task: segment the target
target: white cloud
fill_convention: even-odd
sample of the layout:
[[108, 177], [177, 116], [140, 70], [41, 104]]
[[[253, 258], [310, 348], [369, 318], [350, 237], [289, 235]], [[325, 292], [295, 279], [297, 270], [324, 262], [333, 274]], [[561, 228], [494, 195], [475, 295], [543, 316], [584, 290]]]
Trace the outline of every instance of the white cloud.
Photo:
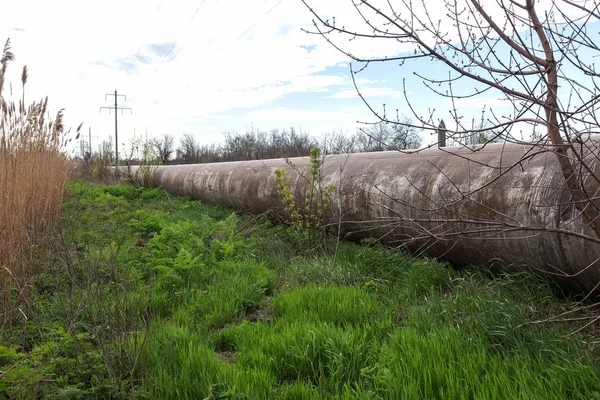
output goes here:
[[[368, 98], [373, 97], [377, 97], [398, 98], [402, 96], [402, 92], [390, 88], [382, 87], [358, 87], [363, 97]], [[339, 99], [360, 98], [355, 88], [342, 90], [332, 95], [325, 97], [332, 99]]]
[[[9, 68], [9, 78], [19, 96], [18, 84], [21, 68], [27, 63], [30, 75], [25, 97], [30, 100], [49, 95], [53, 113], [64, 107], [66, 111], [66, 123], [75, 126], [84, 121], [101, 140], [114, 132], [114, 114], [100, 113], [99, 108], [114, 101], [104, 95], [117, 90], [128, 97], [125, 105], [133, 109], [133, 114], [119, 115], [119, 127], [124, 139], [134, 131], [154, 133], [191, 131], [208, 132], [206, 138], [216, 135], [227, 125], [240, 127], [259, 120], [268, 129], [286, 121], [302, 121], [308, 131], [324, 126], [354, 125], [356, 119], [369, 119], [367, 109], [360, 118], [350, 111], [313, 111], [317, 108], [332, 109], [342, 100], [358, 98], [349, 78], [347, 57], [330, 46], [322, 37], [305, 33], [300, 28], [310, 28], [312, 16], [302, 2], [294, 0], [105, 0], [101, 2], [74, 0], [20, 0], [4, 3], [0, 15], [0, 41], [10, 36], [17, 59]], [[348, 0], [311, 1], [309, 5], [326, 18], [333, 18], [351, 28], [364, 29], [364, 24]], [[352, 40], [339, 34], [336, 39], [358, 56], [392, 56], [402, 49], [395, 40]], [[391, 75], [357, 79], [357, 83], [366, 97], [399, 99], [402, 88], [388, 79]], [[274, 109], [271, 103], [299, 93], [305, 96], [314, 95], [312, 109], [302, 105]], [[430, 8], [432, 20], [445, 19], [444, 3], [440, 0]], [[233, 116], [229, 121], [221, 119], [222, 114]], [[381, 0], [381, 7], [388, 7], [388, 1]], [[421, 7], [421, 2], [413, 2], [415, 7]]]
[[343, 109], [339, 111], [326, 111], [304, 110], [289, 109], [282, 107], [264, 109], [249, 111], [245, 116], [250, 120], [256, 122], [266, 122], [275, 121], [281, 124], [291, 125], [291, 126], [304, 124], [308, 121], [328, 124], [332, 121], [336, 121], [340, 119], [346, 119], [352, 122], [353, 126], [358, 116], [362, 113], [360, 109]]
[[300, 3], [272, 0], [224, 1], [206, 0], [199, 9], [197, 1], [128, 1], [108, 0], [101, 3], [93, 3], [70, 0], [43, 1], [26, 0], [6, 5], [0, 15], [0, 26], [5, 26], [4, 37], [11, 37], [17, 61], [11, 66], [9, 80], [16, 84], [23, 64], [28, 64], [30, 76], [26, 97], [31, 100], [49, 94], [53, 109], [66, 108], [67, 123], [76, 125], [81, 119], [99, 131], [111, 133], [113, 118], [99, 113], [99, 107], [112, 102], [111, 98], [104, 100], [105, 94], [117, 89], [128, 96], [126, 105], [134, 109], [134, 115], [120, 118], [123, 135], [147, 125], [166, 129], [177, 124], [182, 118], [208, 118], [211, 114], [239, 108], [253, 108], [295, 92], [324, 92], [330, 86], [340, 84], [345, 77], [318, 74], [346, 59], [317, 37], [299, 31], [309, 22], [307, 9]]

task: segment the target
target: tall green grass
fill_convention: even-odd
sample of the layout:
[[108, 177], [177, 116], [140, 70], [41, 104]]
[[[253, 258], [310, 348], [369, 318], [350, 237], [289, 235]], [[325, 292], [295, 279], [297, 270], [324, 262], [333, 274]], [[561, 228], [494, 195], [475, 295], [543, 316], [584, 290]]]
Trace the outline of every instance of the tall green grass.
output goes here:
[[290, 320], [294, 319], [302, 321], [314, 321], [344, 326], [349, 325], [359, 325], [371, 320], [381, 320], [384, 316], [380, 314], [388, 312], [378, 301], [376, 297], [358, 287], [333, 285], [329, 286], [318, 286], [311, 284], [299, 287], [288, 292], [284, 292], [274, 298], [271, 305], [271, 311], [275, 319], [284, 318]]
[[403, 253], [374, 244], [365, 246], [341, 242], [337, 262], [296, 252], [281, 229], [268, 223], [259, 224], [226, 208], [212, 206], [186, 198], [167, 196], [162, 190], [72, 183], [62, 218], [62, 241], [50, 266], [33, 282], [35, 322], [5, 332], [0, 349], [0, 396], [15, 398], [290, 399], [404, 399], [423, 398], [458, 399], [590, 399], [599, 398], [600, 387], [596, 333], [593, 328], [568, 336], [579, 327], [576, 323], [528, 324], [578, 306], [567, 299], [556, 297], [546, 283], [526, 274], [493, 275], [480, 268], [456, 270], [430, 259], [415, 259]]

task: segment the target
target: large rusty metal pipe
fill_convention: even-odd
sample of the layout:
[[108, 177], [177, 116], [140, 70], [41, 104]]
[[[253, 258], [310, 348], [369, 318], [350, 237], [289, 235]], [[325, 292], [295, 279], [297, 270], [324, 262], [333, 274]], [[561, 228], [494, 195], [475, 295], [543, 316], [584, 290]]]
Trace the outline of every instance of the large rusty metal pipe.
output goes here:
[[[351, 239], [374, 237], [393, 245], [400, 245], [415, 253], [423, 252], [456, 265], [501, 265], [519, 269], [535, 269], [567, 289], [583, 293], [593, 292], [600, 281], [600, 239], [591, 229], [574, 205], [552, 148], [521, 144], [488, 144], [472, 148], [456, 147], [423, 150], [413, 154], [390, 151], [384, 152], [326, 156], [322, 166], [322, 185], [336, 184], [335, 198], [331, 199], [327, 218], [329, 223], [341, 224], [343, 235]], [[302, 158], [187, 165], [161, 166], [155, 171], [154, 184], [172, 193], [191, 196], [206, 202], [216, 202], [255, 213], [272, 210], [282, 212], [282, 204], [276, 189], [274, 170], [280, 168], [288, 170], [293, 192], [299, 204], [303, 204], [309, 158]], [[592, 177], [600, 175], [598, 138], [587, 140], [585, 154], [588, 170], [582, 170], [588, 195], [592, 200], [589, 206], [600, 206], [598, 181]]]

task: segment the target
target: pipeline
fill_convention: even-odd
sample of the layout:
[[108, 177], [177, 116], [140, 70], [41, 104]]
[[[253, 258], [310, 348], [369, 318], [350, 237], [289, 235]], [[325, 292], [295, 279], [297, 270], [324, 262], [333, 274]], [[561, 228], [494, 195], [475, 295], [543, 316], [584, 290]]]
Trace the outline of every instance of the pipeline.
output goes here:
[[[343, 237], [353, 240], [369, 237], [379, 238], [382, 242], [441, 259], [455, 265], [475, 265], [537, 271], [567, 290], [585, 294], [599, 291], [596, 286], [600, 283], [600, 239], [584, 220], [573, 204], [555, 155], [551, 147], [506, 143], [467, 147], [454, 147], [424, 150], [411, 154], [394, 151], [325, 156], [322, 165], [322, 185], [335, 184], [337, 189], [326, 216], [327, 222], [340, 226]], [[282, 212], [282, 204], [276, 189], [274, 169], [287, 169], [297, 203], [302, 204], [307, 185], [308, 157], [297, 158], [186, 165], [160, 166], [155, 173], [153, 184], [173, 194], [187, 195], [203, 201], [223, 204], [254, 213]], [[584, 160], [591, 168], [582, 173], [587, 194], [592, 199], [589, 206], [600, 207], [600, 190], [597, 178], [600, 174], [599, 138], [586, 141]]]

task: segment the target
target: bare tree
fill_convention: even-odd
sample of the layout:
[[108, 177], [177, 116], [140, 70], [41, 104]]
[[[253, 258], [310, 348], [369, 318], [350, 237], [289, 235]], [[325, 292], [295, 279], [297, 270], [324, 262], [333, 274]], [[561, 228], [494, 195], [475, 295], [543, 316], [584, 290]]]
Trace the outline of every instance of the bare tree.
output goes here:
[[399, 150], [416, 149], [422, 144], [422, 139], [417, 128], [412, 125], [412, 121], [405, 116], [402, 123], [397, 123], [379, 122], [371, 125], [367, 128], [361, 128], [355, 139], [359, 151], [364, 152], [372, 152], [388, 150]]
[[249, 129], [243, 134], [233, 131], [226, 131], [222, 133], [225, 137], [225, 142], [223, 146], [223, 156], [226, 161], [251, 160], [301, 156], [307, 156], [311, 148], [316, 144], [314, 139], [306, 133], [297, 131], [292, 127], [289, 131], [285, 129], [281, 131], [274, 129], [269, 133], [253, 128]]
[[107, 158], [109, 160], [109, 164], [113, 162], [114, 160], [114, 156], [112, 136], [111, 138], [110, 135], [108, 140], [103, 140], [100, 145], [99, 148], [100, 148], [99, 153], [99, 157], [103, 158]]
[[224, 156], [227, 161], [248, 160], [257, 159], [257, 139], [253, 132], [246, 132], [244, 135], [232, 130], [222, 132], [225, 138], [224, 151]]
[[477, 145], [481, 145], [489, 143], [496, 143], [504, 141], [503, 134], [493, 127], [489, 120], [485, 118], [486, 112], [486, 106], [484, 105], [481, 111], [480, 116], [471, 118], [470, 130], [465, 132], [460, 132], [453, 134], [450, 140], [450, 145], [468, 146]]
[[422, 138], [417, 128], [412, 125], [412, 121], [407, 117], [403, 117], [402, 122], [391, 124], [391, 129], [392, 133], [391, 142], [393, 149], [398, 150], [416, 149], [421, 146]]
[[185, 132], [180, 141], [180, 145], [177, 151], [177, 159], [181, 162], [187, 164], [197, 163], [200, 162], [200, 147], [192, 134]]
[[[325, 3], [302, 0], [314, 17], [313, 27], [305, 32], [322, 36], [328, 43], [351, 59], [350, 71], [356, 92], [373, 114], [377, 122], [419, 129], [440, 136], [431, 148], [446, 143], [453, 147], [407, 152], [423, 154], [402, 165], [405, 170], [383, 176], [374, 168], [359, 182], [370, 182], [352, 190], [380, 210], [377, 221], [361, 221], [359, 214], [354, 215], [357, 230], [371, 229], [382, 224], [393, 227], [397, 242], [416, 252], [424, 251], [455, 263], [464, 258], [481, 263], [491, 262], [485, 249], [490, 248], [514, 265], [529, 264], [567, 287], [596, 294], [600, 293], [600, 141], [599, 134], [600, 78], [595, 62], [600, 53], [600, 33], [589, 24], [600, 20], [600, 6], [597, 1], [551, 0], [538, 4], [533, 0], [498, 0], [494, 2], [477, 0], [412, 1], [366, 0], [348, 0], [348, 11], [336, 6], [343, 19], [324, 14]], [[389, 116], [389, 104], [381, 107], [368, 103], [355, 77], [375, 63], [393, 63], [404, 76], [411, 74], [415, 79], [403, 79], [403, 96], [393, 108], [410, 111], [414, 123]], [[427, 89], [449, 113], [442, 114], [430, 105], [422, 106], [413, 97]], [[482, 106], [481, 116], [471, 114], [473, 104]], [[548, 261], [547, 254], [559, 254], [559, 258]]]
[[217, 145], [213, 144], [207, 144], [199, 146], [199, 150], [198, 163], [208, 163], [219, 162], [223, 160], [223, 152], [221, 147]]
[[385, 122], [381, 122], [370, 125], [368, 128], [362, 128], [356, 137], [356, 144], [359, 152], [376, 152], [390, 149], [389, 148], [387, 142], [389, 141], [390, 133], [388, 126]]
[[320, 137], [317, 144], [325, 155], [332, 154], [348, 154], [356, 152], [356, 137], [352, 135], [349, 135], [340, 130], [331, 130], [333, 131], [327, 132]]
[[[542, 127], [549, 144], [528, 151], [524, 158], [531, 157], [534, 152], [553, 152], [563, 177], [562, 182], [569, 195], [567, 201], [578, 210], [598, 237], [600, 237], [600, 206], [596, 192], [600, 179], [595, 167], [598, 157], [593, 144], [584, 138], [598, 131], [597, 109], [600, 105], [599, 76], [594, 60], [599, 54], [600, 35], [588, 29], [587, 24], [600, 18], [599, 3], [588, 1], [552, 0], [539, 5], [533, 0], [500, 0], [483, 4], [480, 0], [452, 0], [436, 3], [430, 1], [412, 2], [396, 2], [372, 0], [358, 0], [348, 1], [357, 23], [323, 16], [306, 1], [302, 0], [314, 17], [314, 29], [306, 32], [321, 35], [333, 46], [361, 65], [357, 68], [350, 66], [352, 78], [359, 95], [377, 118], [381, 122], [437, 131], [439, 118], [433, 108], [426, 112], [414, 108], [408, 93], [410, 82], [404, 81], [405, 102], [417, 121], [415, 125], [392, 120], [387, 116], [385, 106], [381, 112], [366, 101], [356, 83], [355, 76], [374, 62], [392, 62], [405, 69], [414, 65], [413, 75], [434, 94], [448, 99], [452, 104], [450, 115], [451, 124], [446, 127], [447, 137], [460, 144], [466, 144], [464, 138], [477, 137], [479, 141], [499, 140], [523, 144], [522, 131], [527, 129], [533, 132]], [[482, 125], [469, 127], [466, 122], [472, 119], [461, 110], [460, 101], [467, 99], [482, 99], [483, 105], [491, 96], [498, 98], [505, 104], [498, 113], [492, 109]], [[354, 51], [361, 41], [377, 39], [390, 44], [390, 54], [382, 56], [362, 56]], [[438, 64], [432, 77], [425, 76], [413, 63], [422, 58]], [[445, 69], [447, 78], [440, 78], [440, 69]], [[479, 133], [484, 133], [485, 140], [479, 140]]]
[[163, 165], [167, 164], [175, 151], [174, 143], [175, 143], [173, 135], [166, 133], [158, 138], [153, 138], [151, 141], [152, 146], [158, 157]]

